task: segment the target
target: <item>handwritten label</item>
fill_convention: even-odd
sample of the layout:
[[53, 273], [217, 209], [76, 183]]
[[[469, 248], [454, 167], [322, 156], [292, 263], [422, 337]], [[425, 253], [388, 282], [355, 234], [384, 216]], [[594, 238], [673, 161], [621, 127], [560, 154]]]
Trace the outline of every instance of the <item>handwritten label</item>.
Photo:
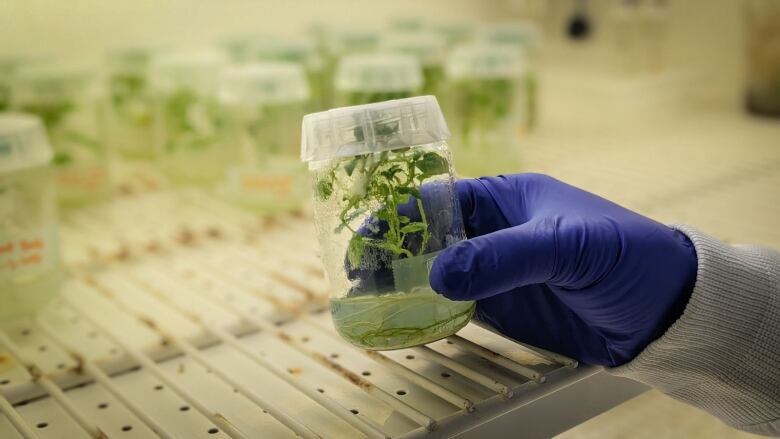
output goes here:
[[49, 269], [55, 262], [57, 257], [56, 230], [52, 228], [35, 233], [29, 233], [22, 236], [10, 237], [0, 234], [0, 278], [14, 276]]

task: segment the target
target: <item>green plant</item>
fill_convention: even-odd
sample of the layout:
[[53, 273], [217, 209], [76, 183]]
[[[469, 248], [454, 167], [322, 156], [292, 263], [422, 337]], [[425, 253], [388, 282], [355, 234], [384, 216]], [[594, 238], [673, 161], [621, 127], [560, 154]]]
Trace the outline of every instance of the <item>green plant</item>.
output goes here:
[[453, 87], [453, 103], [461, 115], [460, 128], [463, 141], [467, 143], [470, 137], [470, 133], [475, 129], [492, 130], [501, 123], [512, 112], [515, 98], [515, 81], [508, 79], [471, 79], [457, 82]]
[[68, 122], [68, 116], [79, 108], [73, 101], [64, 99], [45, 102], [28, 103], [21, 106], [22, 111], [37, 115], [44, 122], [55, 150], [55, 155], [51, 163], [57, 166], [63, 166], [70, 165], [77, 161], [99, 156], [101, 144], [94, 135], [89, 134]]
[[109, 80], [109, 89], [112, 107], [117, 114], [125, 121], [140, 127], [148, 127], [151, 123], [151, 114], [150, 103], [146, 97], [147, 83], [146, 77], [142, 73], [126, 72], [113, 74]]
[[[347, 258], [351, 266], [356, 268], [361, 266], [366, 249], [371, 248], [389, 253], [393, 259], [417, 256], [424, 253], [431, 235], [425, 210], [423, 206], [421, 189], [424, 182], [431, 177], [450, 172], [447, 158], [436, 152], [413, 148], [401, 148], [392, 150], [360, 155], [341, 160], [322, 173], [316, 182], [316, 195], [322, 202], [339, 195], [342, 208], [338, 214], [339, 224], [333, 232], [338, 233], [347, 228], [352, 234], [347, 251]], [[397, 130], [397, 125], [389, 124], [377, 126], [375, 136], [388, 136]], [[351, 223], [369, 213], [373, 221], [366, 221], [366, 231], [356, 230]], [[363, 136], [362, 129], [356, 127], [355, 136], [359, 141]], [[419, 244], [411, 245], [410, 236], [419, 236]]]
[[210, 99], [189, 88], [180, 88], [164, 98], [163, 105], [163, 114], [166, 137], [165, 150], [170, 153], [182, 149], [202, 150], [216, 144], [220, 122], [217, 116], [218, 112], [216, 104]]

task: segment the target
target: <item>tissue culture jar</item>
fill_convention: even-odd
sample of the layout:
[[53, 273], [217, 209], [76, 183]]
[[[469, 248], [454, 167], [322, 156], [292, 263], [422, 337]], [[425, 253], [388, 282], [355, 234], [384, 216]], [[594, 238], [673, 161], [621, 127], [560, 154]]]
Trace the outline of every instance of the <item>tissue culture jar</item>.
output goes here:
[[30, 116], [7, 113], [0, 117], [0, 305], [0, 321], [31, 315], [57, 294], [61, 276], [59, 253], [55, 191], [52, 170], [49, 164], [51, 153], [43, 128], [37, 120]]
[[[453, 171], [445, 140], [447, 135], [435, 142], [380, 150], [368, 148], [370, 152], [309, 162], [314, 180], [315, 218], [331, 289], [331, 312], [336, 329], [343, 338], [362, 348], [376, 350], [398, 349], [428, 343], [455, 333], [469, 321], [476, 305], [469, 301], [451, 301], [435, 293], [429, 285], [428, 274], [437, 252], [465, 238], [460, 210], [454, 191]], [[398, 129], [398, 121], [373, 119], [372, 136], [392, 138]], [[360, 143], [363, 128], [358, 123], [354, 128], [354, 136]], [[419, 97], [394, 102], [416, 101]]]
[[20, 71], [14, 92], [14, 107], [20, 111], [38, 116], [44, 122], [54, 153], [53, 163], [60, 202], [66, 206], [80, 205], [103, 198], [108, 192], [108, 154], [100, 136], [98, 106], [98, 101], [90, 85], [92, 76], [86, 71], [76, 67], [64, 66], [41, 66]]
[[108, 59], [107, 89], [104, 103], [106, 134], [111, 146], [122, 156], [129, 159], [152, 159], [154, 155], [152, 124], [153, 105], [149, 89], [149, 64], [152, 54], [149, 49], [137, 48], [139, 49], [127, 49], [111, 53]]
[[297, 143], [300, 119], [305, 112], [305, 102], [272, 104], [270, 105], [245, 105], [224, 107], [225, 127], [225, 141], [238, 151], [234, 154], [238, 159], [239, 164], [228, 168], [225, 188], [229, 198], [237, 203], [261, 212], [276, 213], [298, 208], [306, 195], [305, 170], [294, 155], [290, 153], [290, 147]]
[[0, 175], [0, 301], [3, 305], [0, 309], [0, 320], [28, 315], [40, 308], [56, 294], [60, 279], [60, 273], [54, 187], [50, 169], [39, 167], [34, 169], [17, 171], [9, 174]]
[[212, 185], [224, 177], [225, 170], [231, 159], [222, 148], [224, 144], [220, 139], [222, 122], [216, 94], [219, 74], [225, 62], [221, 56], [210, 52], [183, 52], [163, 55], [152, 65], [152, 86], [154, 105], [154, 135], [157, 153], [161, 167], [172, 181], [188, 184]]

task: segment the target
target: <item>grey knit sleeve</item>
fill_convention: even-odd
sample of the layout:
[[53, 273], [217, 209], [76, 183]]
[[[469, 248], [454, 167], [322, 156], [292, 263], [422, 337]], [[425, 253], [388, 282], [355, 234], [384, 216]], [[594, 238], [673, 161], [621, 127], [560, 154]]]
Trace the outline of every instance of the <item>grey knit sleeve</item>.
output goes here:
[[630, 363], [607, 370], [613, 374], [626, 377], [648, 384], [677, 399], [707, 411], [734, 427], [757, 434], [780, 435], [780, 253], [767, 248], [728, 245], [686, 226], [675, 226], [691, 239], [697, 252], [698, 270], [695, 287], [683, 314], [661, 337], [650, 344]]

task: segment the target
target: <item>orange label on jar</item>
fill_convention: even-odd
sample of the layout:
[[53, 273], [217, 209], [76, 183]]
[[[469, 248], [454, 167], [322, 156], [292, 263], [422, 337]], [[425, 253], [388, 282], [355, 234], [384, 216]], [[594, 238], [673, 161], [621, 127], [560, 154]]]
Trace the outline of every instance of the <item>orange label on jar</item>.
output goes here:
[[22, 237], [16, 236], [12, 238], [5, 237], [0, 234], [0, 277], [27, 271], [43, 270], [53, 263], [56, 257], [56, 230], [52, 227], [50, 230], [41, 232], [35, 235]]
[[241, 176], [241, 190], [248, 192], [254, 192], [258, 191], [267, 192], [272, 192], [279, 196], [286, 196], [290, 194], [291, 188], [291, 180], [289, 176], [269, 176], [245, 174]]
[[100, 190], [106, 183], [106, 173], [103, 167], [95, 166], [93, 167], [77, 167], [61, 169], [57, 169], [56, 177], [57, 183], [61, 186], [68, 189], [74, 189], [86, 191], [93, 191]]

